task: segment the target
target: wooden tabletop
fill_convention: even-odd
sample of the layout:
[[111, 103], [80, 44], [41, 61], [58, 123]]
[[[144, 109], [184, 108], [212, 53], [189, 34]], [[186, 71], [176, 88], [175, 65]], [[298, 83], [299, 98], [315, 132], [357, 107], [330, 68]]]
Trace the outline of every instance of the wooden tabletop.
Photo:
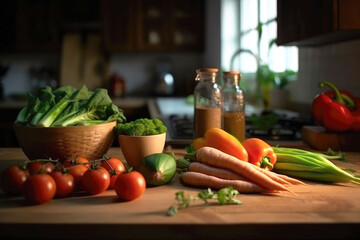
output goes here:
[[[0, 239], [360, 239], [360, 187], [352, 184], [325, 184], [309, 182], [304, 186], [295, 186], [290, 189], [296, 194], [285, 193], [274, 195], [242, 194], [237, 197], [242, 201], [242, 205], [234, 205], [220, 206], [213, 202], [206, 204], [199, 202], [193, 202], [189, 208], [180, 210], [178, 214], [172, 217], [166, 216], [167, 209], [174, 203], [175, 192], [182, 190], [187, 194], [195, 195], [201, 190], [182, 185], [177, 175], [169, 184], [159, 187], [147, 188], [144, 194], [138, 199], [128, 202], [119, 201], [114, 191], [110, 190], [95, 196], [89, 196], [83, 193], [77, 193], [68, 198], [56, 199], [41, 205], [31, 205], [21, 197], [10, 197], [0, 192]], [[13, 164], [26, 160], [26, 157], [19, 148], [1, 148], [0, 153], [0, 171]], [[335, 162], [342, 167], [349, 167], [360, 171], [360, 153], [347, 153], [349, 163]], [[113, 156], [122, 156], [120, 148], [111, 148], [108, 153]]]

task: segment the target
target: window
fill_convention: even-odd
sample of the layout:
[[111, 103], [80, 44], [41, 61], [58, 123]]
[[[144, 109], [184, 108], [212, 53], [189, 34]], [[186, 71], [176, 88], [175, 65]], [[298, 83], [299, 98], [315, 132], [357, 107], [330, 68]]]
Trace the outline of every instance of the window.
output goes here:
[[[276, 0], [221, 0], [221, 52], [221, 60], [222, 70], [240, 70], [244, 74], [257, 72], [258, 64], [267, 64], [271, 70], [275, 72], [281, 72], [288, 70], [298, 71], [298, 47], [279, 47], [275, 44], [269, 45], [276, 38], [277, 32], [276, 14], [277, 4]], [[261, 26], [262, 34], [259, 42], [258, 26]], [[256, 62], [257, 57], [253, 57], [251, 53], [257, 56], [260, 62]]]

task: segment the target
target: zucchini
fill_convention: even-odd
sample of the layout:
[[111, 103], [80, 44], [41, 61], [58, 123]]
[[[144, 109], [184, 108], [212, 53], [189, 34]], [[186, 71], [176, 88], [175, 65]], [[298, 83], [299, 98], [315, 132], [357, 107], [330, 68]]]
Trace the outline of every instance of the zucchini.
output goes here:
[[164, 153], [157, 153], [146, 156], [143, 160], [140, 165], [139, 171], [144, 177], [146, 181], [147, 185], [154, 186], [158, 186], [163, 185], [171, 181], [171, 179], [175, 176], [176, 172], [176, 161], [174, 157], [168, 154]]

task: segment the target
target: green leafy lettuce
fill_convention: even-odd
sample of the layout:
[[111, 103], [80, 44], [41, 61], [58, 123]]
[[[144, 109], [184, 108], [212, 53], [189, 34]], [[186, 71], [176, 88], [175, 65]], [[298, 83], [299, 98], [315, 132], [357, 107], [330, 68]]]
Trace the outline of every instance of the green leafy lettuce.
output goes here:
[[78, 90], [71, 86], [65, 86], [53, 90], [48, 86], [41, 89], [39, 96], [36, 97], [30, 93], [28, 103], [19, 113], [16, 120], [16, 123], [32, 126], [52, 127], [57, 126], [91, 125], [114, 121], [118, 123], [122, 123], [126, 121], [123, 111], [113, 104], [111, 99], [106, 89], [99, 88], [92, 92], [84, 85]]

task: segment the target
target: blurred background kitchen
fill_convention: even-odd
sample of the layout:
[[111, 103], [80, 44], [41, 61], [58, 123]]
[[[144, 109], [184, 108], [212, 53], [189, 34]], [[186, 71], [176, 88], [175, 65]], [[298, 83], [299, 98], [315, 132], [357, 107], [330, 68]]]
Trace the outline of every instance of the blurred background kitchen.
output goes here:
[[[18, 111], [24, 104], [26, 92], [36, 93], [39, 88], [45, 85], [56, 87], [70, 84], [76, 87], [86, 84], [91, 90], [101, 86], [110, 90], [116, 104], [123, 108], [129, 120], [141, 117], [162, 117], [172, 128], [173, 140], [191, 139], [189, 128], [178, 130], [178, 125], [191, 126], [192, 112], [191, 97], [195, 84], [195, 69], [203, 67], [217, 67], [221, 71], [238, 70], [243, 74], [240, 84], [246, 95], [247, 117], [265, 112], [276, 112], [292, 131], [302, 125], [311, 123], [310, 106], [314, 96], [323, 90], [318, 88], [318, 82], [325, 80], [335, 83], [338, 87], [351, 90], [354, 95], [360, 96], [360, 0], [299, 0], [293, 1], [277, 0], [121, 0], [16, 0], [3, 2], [0, 11], [0, 77], [1, 83], [0, 100], [0, 146], [18, 146], [10, 128]], [[292, 132], [288, 139], [299, 139], [298, 132]], [[184, 136], [175, 136], [179, 130]], [[252, 119], [254, 124], [262, 119]], [[255, 132], [249, 129], [248, 134]]]

